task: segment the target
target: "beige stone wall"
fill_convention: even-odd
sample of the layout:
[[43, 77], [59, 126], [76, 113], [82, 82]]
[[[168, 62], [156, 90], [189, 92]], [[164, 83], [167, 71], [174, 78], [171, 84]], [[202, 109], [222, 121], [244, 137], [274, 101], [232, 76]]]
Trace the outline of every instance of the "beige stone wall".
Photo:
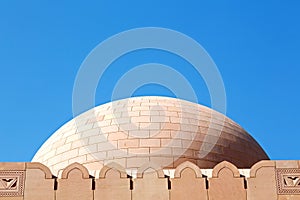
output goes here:
[[53, 176], [49, 168], [40, 163], [0, 163], [0, 200], [101, 200], [189, 200], [296, 200], [300, 200], [300, 161], [262, 161], [251, 167], [247, 176], [240, 175], [241, 170], [231, 163], [225, 161], [220, 163], [213, 168], [209, 176], [204, 176], [200, 168], [193, 163], [186, 161], [175, 168], [173, 176], [166, 176], [163, 170], [154, 170], [152, 166], [145, 166], [137, 170], [136, 177], [129, 176], [123, 168], [118, 164], [106, 166], [92, 176], [90, 175], [88, 170], [82, 165], [77, 163], [73, 163], [64, 169], [58, 178]]

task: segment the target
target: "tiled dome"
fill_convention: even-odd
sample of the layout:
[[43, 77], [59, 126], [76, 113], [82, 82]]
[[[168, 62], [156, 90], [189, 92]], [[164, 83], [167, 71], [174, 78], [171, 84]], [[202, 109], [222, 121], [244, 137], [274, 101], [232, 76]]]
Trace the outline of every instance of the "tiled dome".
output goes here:
[[90, 170], [102, 169], [103, 164], [114, 162], [128, 169], [135, 169], [147, 165], [165, 168], [174, 168], [186, 160], [193, 162], [201, 168], [211, 168], [225, 159], [240, 168], [248, 168], [258, 161], [268, 159], [267, 155], [255, 140], [243, 129], [237, 124], [225, 116], [211, 109], [201, 105], [178, 99], [166, 97], [135, 97], [105, 104], [94, 108], [84, 113], [67, 123], [59, 129], [48, 139], [34, 156], [33, 161], [42, 163], [49, 167], [54, 173], [74, 162], [78, 162], [85, 165]]

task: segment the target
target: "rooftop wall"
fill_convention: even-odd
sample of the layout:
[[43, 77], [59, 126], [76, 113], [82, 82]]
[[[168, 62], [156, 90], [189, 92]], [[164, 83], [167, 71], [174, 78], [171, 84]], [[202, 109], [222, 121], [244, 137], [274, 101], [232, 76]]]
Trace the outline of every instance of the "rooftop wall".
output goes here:
[[262, 161], [254, 165], [249, 171], [250, 172], [248, 176], [241, 175], [236, 166], [228, 162], [224, 161], [213, 168], [210, 177], [203, 175], [199, 167], [190, 162], [185, 162], [181, 164], [176, 168], [172, 177], [166, 176], [162, 170], [155, 170], [150, 166], [146, 166], [138, 170], [135, 179], [128, 175], [122, 167], [116, 164], [111, 164], [102, 168], [95, 177], [91, 176], [88, 171], [83, 165], [76, 163], [71, 164], [62, 171], [59, 178], [53, 176], [49, 168], [39, 163], [0, 163], [0, 200], [65, 200], [69, 199], [74, 200], [162, 200], [272, 200], [300, 200], [300, 161]]

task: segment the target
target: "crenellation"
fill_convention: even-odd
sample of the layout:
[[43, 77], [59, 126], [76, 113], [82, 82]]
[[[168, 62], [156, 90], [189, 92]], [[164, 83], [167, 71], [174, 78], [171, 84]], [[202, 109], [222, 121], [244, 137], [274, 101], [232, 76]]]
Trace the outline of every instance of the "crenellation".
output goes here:
[[[263, 200], [268, 199], [272, 200], [283, 199], [300, 199], [300, 168], [282, 168], [283, 163], [278, 166], [274, 163], [278, 161], [261, 161], [252, 166], [251, 169], [239, 169], [231, 163], [225, 161], [220, 163], [212, 169], [201, 169], [195, 164], [186, 160], [175, 168], [164, 169], [160, 169], [154, 164], [145, 165], [144, 167], [127, 169], [123, 168], [123, 165], [116, 162], [106, 164], [93, 170], [89, 170], [81, 164], [77, 163], [71, 164], [64, 168], [58, 178], [53, 175], [48, 167], [40, 163], [0, 163], [0, 200], [18, 199], [29, 200], [41, 200], [39, 199], [52, 200], [82, 199], [95, 200], [148, 199], [175, 200], [222, 199], [235, 200]], [[295, 162], [287, 161], [287, 165]]]

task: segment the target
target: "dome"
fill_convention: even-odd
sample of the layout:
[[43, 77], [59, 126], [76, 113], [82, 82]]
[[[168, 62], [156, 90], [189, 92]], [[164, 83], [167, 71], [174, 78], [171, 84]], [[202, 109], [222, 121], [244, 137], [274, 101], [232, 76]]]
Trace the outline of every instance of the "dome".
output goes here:
[[115, 101], [94, 108], [76, 117], [61, 127], [43, 144], [31, 161], [43, 163], [55, 173], [72, 163], [77, 162], [82, 164], [90, 170], [98, 170], [110, 163], [116, 163], [127, 169], [137, 169], [146, 165], [156, 166], [162, 168], [174, 168], [186, 161], [191, 161], [203, 169], [212, 168], [220, 162], [226, 160], [241, 168], [249, 168], [258, 161], [269, 159], [265, 152], [255, 140], [240, 126], [222, 114], [204, 106], [175, 98], [150, 96], [152, 97], [137, 97]]

